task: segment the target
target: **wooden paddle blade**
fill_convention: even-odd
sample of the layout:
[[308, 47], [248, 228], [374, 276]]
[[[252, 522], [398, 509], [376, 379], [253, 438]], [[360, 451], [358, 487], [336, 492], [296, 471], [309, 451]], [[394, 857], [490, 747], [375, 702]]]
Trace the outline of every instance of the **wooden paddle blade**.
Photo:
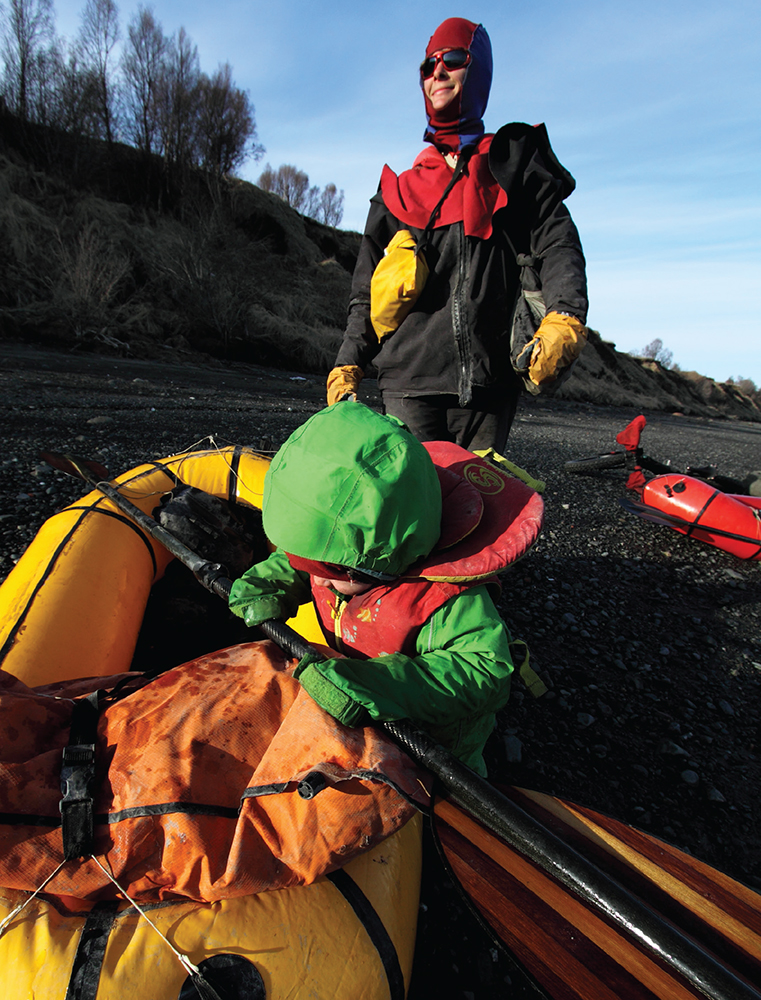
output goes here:
[[41, 459], [52, 467], [69, 475], [87, 482], [100, 481], [109, 481], [111, 476], [108, 470], [97, 462], [61, 453], [42, 451], [40, 455]]
[[512, 789], [511, 796], [546, 825], [562, 835], [565, 840], [615, 877], [667, 918], [700, 942], [727, 964], [755, 984], [761, 984], [761, 895], [723, 873], [661, 840], [595, 811], [541, 793]]
[[[555, 1000], [686, 1000], [706, 995], [653, 954], [635, 935], [612, 925], [607, 918], [448, 801], [440, 800], [435, 806], [436, 830], [447, 858], [461, 884], [489, 924], [518, 959]], [[650, 836], [596, 813], [539, 793], [504, 787], [502, 791], [645, 903], [659, 916], [677, 926], [746, 986], [745, 995], [754, 995], [754, 986], [761, 982], [761, 897], [716, 870]]]

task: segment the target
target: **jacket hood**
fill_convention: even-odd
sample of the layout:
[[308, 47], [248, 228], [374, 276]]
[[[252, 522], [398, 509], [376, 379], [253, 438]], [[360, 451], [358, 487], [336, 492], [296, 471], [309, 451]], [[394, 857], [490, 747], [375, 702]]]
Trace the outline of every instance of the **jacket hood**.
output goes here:
[[361, 403], [345, 400], [319, 412], [294, 432], [276, 454], [265, 478], [262, 507], [264, 532], [273, 544], [298, 557], [397, 576], [431, 551], [439, 538], [442, 501], [438, 475], [427, 451], [402, 422], [393, 417], [382, 416]]

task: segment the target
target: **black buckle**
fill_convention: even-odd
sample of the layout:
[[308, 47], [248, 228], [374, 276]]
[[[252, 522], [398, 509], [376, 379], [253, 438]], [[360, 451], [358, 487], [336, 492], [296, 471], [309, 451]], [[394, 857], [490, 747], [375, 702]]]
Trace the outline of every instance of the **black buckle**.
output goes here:
[[94, 691], [85, 697], [74, 700], [69, 743], [62, 752], [61, 786], [62, 798], [59, 804], [62, 821], [63, 852], [65, 860], [92, 856], [94, 843], [94, 802], [92, 791], [95, 775], [95, 744], [102, 691]]
[[64, 747], [62, 755], [61, 784], [62, 799], [59, 804], [62, 820], [63, 849], [65, 861], [92, 855], [94, 835], [94, 819], [93, 810], [94, 802], [91, 792], [91, 785], [95, 776], [95, 744], [77, 744]]

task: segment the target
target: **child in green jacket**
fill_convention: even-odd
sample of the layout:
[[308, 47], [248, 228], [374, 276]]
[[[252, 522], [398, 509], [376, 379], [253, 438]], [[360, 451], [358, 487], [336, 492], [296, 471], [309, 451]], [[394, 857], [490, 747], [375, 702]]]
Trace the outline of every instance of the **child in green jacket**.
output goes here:
[[[344, 401], [318, 413], [295, 431], [276, 455], [264, 481], [263, 524], [267, 537], [277, 548], [266, 561], [254, 565], [232, 587], [229, 607], [252, 627], [268, 619], [293, 617], [299, 605], [313, 600], [327, 643], [345, 656], [316, 663], [305, 657], [293, 674], [314, 700], [341, 722], [351, 727], [373, 720], [412, 719], [476, 771], [486, 773], [482, 753], [498, 712], [508, 700], [513, 666], [507, 629], [497, 612], [487, 585], [505, 562], [505, 545], [486, 536], [487, 545], [479, 549], [479, 533], [496, 536], [482, 502], [509, 478], [456, 445], [443, 445], [469, 472], [463, 479], [455, 462], [446, 470], [436, 467], [428, 451], [397, 418], [382, 416], [360, 403]], [[541, 501], [537, 498], [529, 533], [541, 525]]]

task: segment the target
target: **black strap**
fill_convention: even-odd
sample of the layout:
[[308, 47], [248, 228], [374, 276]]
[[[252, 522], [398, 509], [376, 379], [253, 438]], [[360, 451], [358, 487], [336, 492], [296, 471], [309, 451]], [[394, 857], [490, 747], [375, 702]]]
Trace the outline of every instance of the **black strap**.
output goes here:
[[438, 202], [434, 208], [427, 224], [423, 231], [415, 249], [416, 255], [423, 250], [427, 242], [437, 216], [447, 196], [461, 175], [471, 155], [476, 147], [470, 146], [464, 148], [460, 153], [451, 178]]
[[229, 467], [227, 495], [228, 502], [233, 503], [237, 503], [237, 489], [239, 474], [239, 469], [242, 453], [242, 446], [238, 444], [234, 446], [234, 448], [231, 462]]
[[65, 861], [92, 855], [94, 835], [94, 816], [91, 786], [95, 775], [95, 745], [99, 712], [100, 691], [95, 691], [74, 702], [69, 742], [62, 752], [61, 785], [62, 798], [59, 804], [62, 821], [63, 852]]
[[[104, 509], [99, 505], [103, 497], [90, 506], [71, 505], [58, 512], [77, 510], [82, 510], [85, 516], [92, 514], [97, 514], [108, 517], [113, 518], [132, 530], [141, 540], [145, 545], [152, 563], [154, 578], [158, 572], [155, 552], [150, 541], [142, 528], [131, 519], [117, 511]], [[46, 571], [46, 574], [52, 567], [52, 562]], [[79, 527], [79, 520], [75, 527]]]
[[378, 953], [385, 971], [389, 988], [390, 1000], [404, 1000], [404, 978], [396, 949], [385, 926], [369, 900], [357, 884], [343, 868], [327, 874], [327, 878], [338, 890], [350, 906], [368, 934]]
[[66, 993], [65, 1000], [95, 1000], [98, 991], [106, 947], [119, 905], [119, 900], [97, 902], [83, 925]]

